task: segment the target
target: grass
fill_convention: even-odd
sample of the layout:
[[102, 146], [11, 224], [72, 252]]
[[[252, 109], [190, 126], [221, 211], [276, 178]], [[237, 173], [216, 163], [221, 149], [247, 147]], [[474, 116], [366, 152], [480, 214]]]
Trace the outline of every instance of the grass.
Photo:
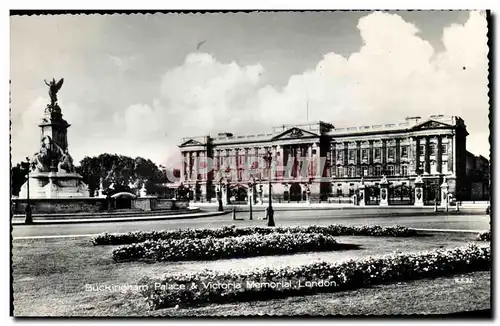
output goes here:
[[[310, 263], [316, 260], [336, 261], [355, 257], [388, 253], [395, 250], [406, 251], [417, 251], [445, 247], [459, 246], [474, 240], [476, 234], [436, 234], [428, 237], [406, 238], [405, 239], [364, 237], [335, 237], [340, 242], [357, 244], [361, 245], [361, 249], [352, 251], [311, 253], [280, 256], [222, 260], [207, 262], [190, 262], [146, 264], [142, 262], [114, 263], [111, 254], [115, 246], [93, 246], [87, 238], [15, 240], [12, 247], [14, 302], [14, 316], [146, 316], [154, 313], [150, 312], [142, 296], [136, 292], [85, 292], [85, 284], [136, 284], [143, 276], [156, 277], [164, 273], [195, 272], [207, 268], [220, 270], [241, 269], [269, 266], [277, 267]], [[486, 286], [489, 290], [489, 274], [473, 273], [471, 277], [478, 280], [469, 288], [470, 284], [447, 284], [448, 291], [463, 288], [463, 294], [454, 300], [442, 300], [448, 297], [446, 292], [439, 298], [437, 292], [430, 287], [436, 281], [424, 281], [410, 282], [408, 287], [418, 283], [422, 293], [421, 300], [428, 302], [429, 307], [443, 305], [442, 301], [447, 301], [456, 308], [478, 306], [480, 302], [489, 304], [489, 292], [485, 296]], [[236, 310], [233, 305], [220, 306], [223, 312], [226, 308], [238, 314], [248, 311], [254, 311], [250, 307], [283, 306], [282, 311], [307, 311], [315, 315], [320, 308], [314, 308], [315, 302], [314, 297], [320, 298], [336, 298], [347, 293], [334, 294], [306, 297], [298, 297], [259, 303], [239, 304]], [[380, 287], [349, 292], [348, 296], [353, 302], [364, 301], [363, 297], [374, 291], [374, 298], [383, 293], [397, 295], [399, 291], [390, 290], [393, 284]], [[216, 310], [219, 308], [205, 307], [193, 310], [192, 314], [205, 314], [212, 314], [209, 309]], [[396, 309], [403, 298], [393, 297], [392, 309]], [[186, 314], [186, 310], [178, 309], [174, 314]], [[296, 302], [296, 309], [286, 310], [288, 305], [292, 306]], [[411, 294], [411, 302], [416, 289], [406, 292]], [[169, 314], [169, 309], [155, 313]], [[477, 299], [470, 301], [471, 296]], [[420, 302], [418, 307], [424, 308]]]
[[[424, 314], [442, 314], [491, 308], [490, 281], [490, 272], [477, 272], [455, 276], [391, 284], [335, 293], [295, 297], [290, 297], [285, 299], [214, 305], [184, 309], [169, 308], [149, 313], [154, 316], [230, 316], [253, 315], [279, 315], [283, 316], [302, 315], [311, 315], [315, 316], [328, 315], [377, 315]], [[467, 280], [467, 282], [458, 283], [456, 279]]]

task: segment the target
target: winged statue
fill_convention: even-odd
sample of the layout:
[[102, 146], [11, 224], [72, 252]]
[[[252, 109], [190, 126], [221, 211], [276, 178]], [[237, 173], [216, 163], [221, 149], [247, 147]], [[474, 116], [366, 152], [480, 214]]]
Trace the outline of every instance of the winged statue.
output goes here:
[[61, 88], [63, 84], [64, 80], [64, 78], [62, 78], [56, 83], [55, 79], [53, 78], [48, 84], [46, 80], [44, 80], [44, 81], [47, 86], [49, 86], [49, 94], [51, 101], [51, 105], [55, 105], [57, 102], [57, 94], [58, 92]]

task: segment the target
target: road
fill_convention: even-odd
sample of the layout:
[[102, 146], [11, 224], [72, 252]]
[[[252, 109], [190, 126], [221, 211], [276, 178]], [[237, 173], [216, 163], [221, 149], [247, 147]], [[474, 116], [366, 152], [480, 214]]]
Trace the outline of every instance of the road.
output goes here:
[[[314, 210], [309, 211], [275, 211], [275, 221], [277, 226], [342, 224], [349, 225], [375, 225], [388, 226], [397, 224], [413, 228], [432, 229], [474, 230], [481, 231], [489, 229], [489, 216], [476, 214], [448, 215], [443, 214], [437, 215], [428, 212], [424, 215], [409, 211], [401, 212], [401, 216], [394, 216], [395, 212], [389, 212], [385, 210], [368, 212], [362, 211]], [[203, 217], [192, 219], [184, 219], [128, 222], [96, 223], [37, 225], [28, 226], [24, 225], [13, 226], [12, 236], [16, 238], [46, 236], [93, 235], [105, 232], [120, 232], [156, 230], [186, 228], [196, 228], [219, 227], [233, 224], [238, 226], [263, 225], [267, 222], [262, 220], [264, 212], [255, 212], [252, 221], [248, 220], [249, 212], [239, 212], [236, 217], [246, 219], [233, 221], [231, 214], [209, 217]]]

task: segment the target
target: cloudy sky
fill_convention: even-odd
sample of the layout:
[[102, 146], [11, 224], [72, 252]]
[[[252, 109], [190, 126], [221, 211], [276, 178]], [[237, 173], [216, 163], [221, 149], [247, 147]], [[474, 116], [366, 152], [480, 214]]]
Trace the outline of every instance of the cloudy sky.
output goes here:
[[[323, 12], [212, 14], [99, 15], [11, 17], [11, 85], [12, 152], [14, 164], [37, 151], [39, 144], [38, 122], [48, 101], [47, 88], [42, 80], [64, 77], [65, 81], [58, 98], [65, 117], [72, 126], [69, 130], [70, 151], [77, 162], [87, 155], [97, 155], [104, 152], [147, 157], [159, 164], [174, 165], [178, 159], [178, 145], [182, 137], [221, 132], [247, 133], [270, 132], [273, 125], [306, 122], [306, 98], [309, 103], [309, 121], [329, 121], [338, 127], [398, 122], [409, 116], [439, 114], [462, 116], [470, 132], [467, 147], [469, 151], [489, 157], [487, 63], [487, 23], [483, 13], [466, 11], [402, 12]], [[198, 50], [197, 43], [205, 41]]]

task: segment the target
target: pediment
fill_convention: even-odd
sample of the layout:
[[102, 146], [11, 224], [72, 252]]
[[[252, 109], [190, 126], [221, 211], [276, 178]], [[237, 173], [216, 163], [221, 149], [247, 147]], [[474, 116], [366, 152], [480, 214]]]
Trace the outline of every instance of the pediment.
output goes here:
[[178, 146], [180, 147], [197, 146], [203, 146], [205, 145], [196, 140], [192, 139], [186, 141], [180, 145]]
[[440, 122], [433, 120], [430, 120], [426, 121], [413, 127], [412, 129], [417, 130], [427, 129], [431, 129], [447, 127], [452, 127], [451, 125]]
[[293, 127], [273, 137], [273, 140], [284, 139], [295, 139], [304, 138], [315, 137], [319, 137], [319, 135], [318, 134], [295, 127]]

